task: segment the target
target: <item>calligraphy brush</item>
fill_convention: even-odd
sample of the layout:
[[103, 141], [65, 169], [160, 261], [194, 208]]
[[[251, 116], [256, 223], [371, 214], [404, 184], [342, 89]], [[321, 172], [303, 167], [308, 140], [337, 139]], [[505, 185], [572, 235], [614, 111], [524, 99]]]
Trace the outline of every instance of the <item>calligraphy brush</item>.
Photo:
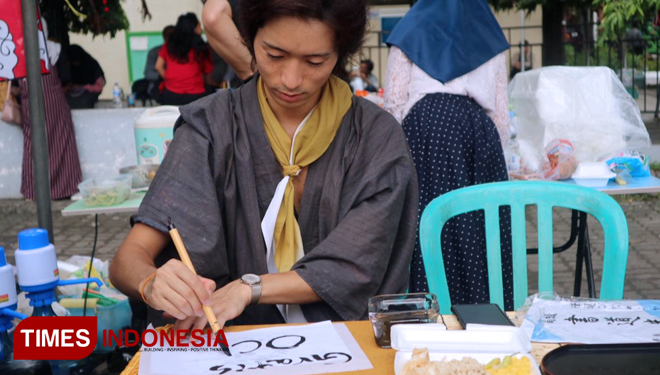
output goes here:
[[[181, 238], [178, 231], [172, 222], [170, 217], [168, 217], [168, 229], [177, 251], [182, 262], [197, 276], [196, 272]], [[210, 306], [203, 305], [203, 310], [213, 331], [216, 336], [220, 330], [220, 326], [214, 313]], [[223, 342], [220, 343], [222, 351], [230, 357], [231, 353], [229, 349]]]

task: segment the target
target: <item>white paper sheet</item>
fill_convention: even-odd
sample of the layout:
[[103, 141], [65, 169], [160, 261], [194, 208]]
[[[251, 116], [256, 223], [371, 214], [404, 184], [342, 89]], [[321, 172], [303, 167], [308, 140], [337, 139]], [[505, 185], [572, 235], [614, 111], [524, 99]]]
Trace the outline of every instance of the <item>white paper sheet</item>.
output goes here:
[[140, 360], [139, 375], [154, 375], [205, 374], [277, 375], [285, 373], [289, 375], [301, 375], [363, 370], [372, 368], [372, 365], [344, 324], [333, 324], [329, 321], [307, 325], [267, 328], [225, 334], [232, 353], [231, 358], [218, 351], [168, 351], [169, 346], [163, 346], [163, 352], [143, 349]]
[[521, 327], [533, 342], [600, 344], [615, 343], [647, 343], [660, 342], [660, 300], [630, 300], [612, 301], [557, 299], [549, 300], [535, 298]]
[[137, 37], [135, 36], [130, 38], [130, 46], [131, 50], [136, 51], [144, 51], [148, 50], [148, 37]]

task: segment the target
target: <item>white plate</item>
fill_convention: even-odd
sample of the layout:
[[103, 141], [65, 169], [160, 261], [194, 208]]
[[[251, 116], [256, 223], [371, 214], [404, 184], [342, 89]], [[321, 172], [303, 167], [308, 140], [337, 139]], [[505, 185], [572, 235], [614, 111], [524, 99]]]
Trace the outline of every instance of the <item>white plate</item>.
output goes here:
[[[431, 361], [441, 361], [445, 359], [448, 361], [453, 359], [460, 360], [465, 357], [469, 357], [474, 359], [478, 362], [483, 365], [498, 357], [502, 360], [506, 355], [510, 355], [510, 353], [491, 353], [475, 352], [453, 353], [446, 353], [430, 352], [429, 355]], [[394, 365], [395, 373], [396, 375], [400, 375], [406, 362], [409, 361], [412, 356], [412, 352], [406, 352], [400, 351], [396, 353]], [[538, 365], [529, 353], [519, 353], [513, 356], [519, 358], [526, 357], [530, 360], [531, 364], [530, 374], [541, 375]]]
[[397, 375], [402, 371], [404, 365], [412, 356], [412, 350], [416, 348], [428, 348], [431, 361], [438, 361], [456, 359], [461, 360], [464, 356], [473, 358], [483, 365], [498, 357], [502, 359], [504, 356], [516, 353], [517, 358], [524, 356], [529, 358], [532, 366], [532, 373], [539, 375], [538, 365], [529, 353], [532, 349], [531, 342], [525, 333], [518, 327], [469, 324], [466, 330], [446, 330], [443, 325], [427, 324], [401, 324], [391, 327], [392, 348], [396, 350], [394, 368]]

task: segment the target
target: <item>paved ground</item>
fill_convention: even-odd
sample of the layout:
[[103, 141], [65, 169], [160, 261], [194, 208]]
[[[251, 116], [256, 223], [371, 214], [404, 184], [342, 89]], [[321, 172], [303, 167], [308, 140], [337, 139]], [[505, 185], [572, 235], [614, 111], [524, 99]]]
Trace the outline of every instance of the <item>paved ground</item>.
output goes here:
[[[627, 216], [630, 235], [630, 248], [624, 298], [639, 299], [660, 299], [660, 197], [649, 197], [645, 200], [633, 200], [625, 196], [618, 199]], [[94, 216], [61, 217], [61, 210], [68, 205], [71, 201], [58, 201], [53, 203], [55, 243], [59, 259], [63, 260], [72, 255], [91, 255], [94, 232]], [[9, 261], [14, 264], [13, 252], [17, 247], [17, 235], [20, 230], [36, 226], [36, 203], [19, 200], [0, 200], [0, 246], [4, 246], [7, 250]], [[115, 214], [113, 215], [99, 215], [99, 237], [97, 247], [97, 257], [106, 260], [110, 260], [130, 229], [128, 214]], [[571, 249], [557, 255], [554, 263], [555, 289], [558, 293], [568, 295], [573, 291], [575, 256], [575, 244]], [[594, 254], [594, 262], [597, 290], [599, 290], [602, 265], [603, 235], [599, 224], [594, 220], [590, 220], [590, 236]], [[555, 215], [555, 246], [565, 242], [570, 233], [570, 210], [556, 210]], [[530, 219], [535, 217], [533, 208], [528, 214], [528, 247], [536, 247], [536, 225]], [[530, 293], [535, 292], [536, 274], [538, 269], [535, 256], [529, 256], [529, 265]], [[582, 295], [587, 296], [586, 282], [582, 282]]]

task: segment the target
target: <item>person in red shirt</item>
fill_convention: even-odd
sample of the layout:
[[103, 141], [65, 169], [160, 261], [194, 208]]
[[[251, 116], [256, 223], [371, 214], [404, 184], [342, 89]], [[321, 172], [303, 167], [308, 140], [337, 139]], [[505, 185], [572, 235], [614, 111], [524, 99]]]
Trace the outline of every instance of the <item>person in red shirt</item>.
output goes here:
[[210, 79], [209, 75], [213, 69], [209, 48], [201, 37], [201, 26], [195, 14], [187, 13], [179, 17], [173, 33], [160, 50], [155, 67], [157, 71], [162, 78], [160, 103], [166, 105], [184, 105], [203, 97], [206, 93], [205, 85]]

